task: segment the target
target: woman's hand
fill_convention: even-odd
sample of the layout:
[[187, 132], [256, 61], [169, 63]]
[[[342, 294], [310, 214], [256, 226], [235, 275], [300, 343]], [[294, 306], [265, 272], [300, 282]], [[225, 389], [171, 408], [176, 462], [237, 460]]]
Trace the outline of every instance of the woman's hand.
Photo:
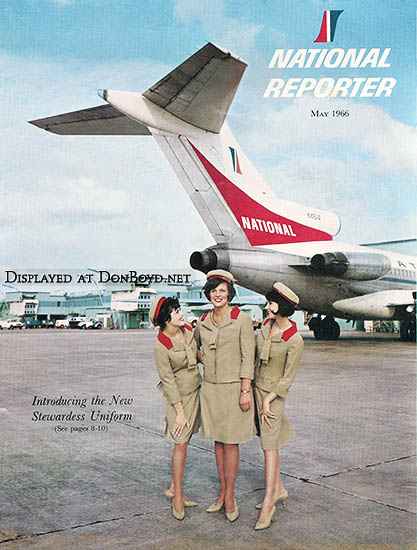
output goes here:
[[248, 393], [243, 393], [241, 390], [239, 404], [242, 411], [245, 412], [250, 409], [252, 402], [252, 395], [250, 390]]
[[251, 406], [252, 402], [252, 395], [251, 384], [252, 380], [243, 378], [241, 380], [239, 405], [242, 411], [245, 412], [249, 410]]
[[189, 423], [184, 413], [182, 412], [177, 414], [175, 423], [173, 428], [173, 432], [172, 432], [174, 437], [179, 437], [182, 433], [185, 427], [189, 427]]
[[267, 425], [271, 426], [271, 419], [275, 419], [276, 415], [270, 410], [271, 401], [277, 397], [276, 394], [271, 393], [266, 396], [267, 397], [263, 400], [262, 409], [260, 415], [261, 424], [263, 425], [265, 421]]

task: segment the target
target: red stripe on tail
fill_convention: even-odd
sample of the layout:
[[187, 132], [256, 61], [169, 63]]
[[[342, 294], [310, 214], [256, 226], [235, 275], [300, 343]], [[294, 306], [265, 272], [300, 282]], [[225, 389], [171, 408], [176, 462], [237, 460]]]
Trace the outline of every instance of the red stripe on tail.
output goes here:
[[188, 140], [195, 153], [232, 212], [252, 246], [293, 243], [298, 242], [323, 241], [332, 240], [332, 236], [327, 233], [293, 221], [265, 208], [241, 190], [213, 166], [198, 150], [192, 143]]

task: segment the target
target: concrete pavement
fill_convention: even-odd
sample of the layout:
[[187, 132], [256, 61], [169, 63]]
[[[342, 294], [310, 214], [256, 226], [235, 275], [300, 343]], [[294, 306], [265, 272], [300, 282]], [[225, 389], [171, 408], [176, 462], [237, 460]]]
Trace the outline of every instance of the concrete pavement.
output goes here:
[[[204, 509], [216, 498], [217, 480], [212, 442], [195, 436], [190, 443], [184, 486], [186, 495], [200, 503], [196, 509], [186, 509], [186, 519], [180, 523], [172, 517], [169, 503], [162, 493], [169, 483], [171, 446], [162, 436], [164, 412], [152, 356], [155, 331], [126, 331], [30, 330], [0, 333], [0, 368], [2, 375], [0, 411], [0, 465], [1, 479], [0, 506], [0, 549], [10, 549], [192, 549], [349, 549], [415, 549], [415, 345], [398, 341], [397, 335], [369, 335], [345, 332], [339, 342], [319, 342], [306, 335], [303, 360], [287, 401], [286, 412], [297, 434], [280, 452], [282, 472], [290, 495], [286, 509], [279, 505], [272, 528], [259, 533], [252, 530], [258, 515], [254, 507], [263, 495], [263, 459], [257, 438], [242, 446], [236, 492], [241, 518], [230, 525], [223, 513], [208, 515]], [[33, 405], [36, 398], [86, 400], [86, 405]], [[40, 414], [85, 414], [84, 421], [36, 420]], [[113, 410], [113, 421], [91, 419], [91, 414], [110, 417]], [[71, 426], [86, 429], [71, 432]], [[122, 404], [109, 403], [125, 398]]]

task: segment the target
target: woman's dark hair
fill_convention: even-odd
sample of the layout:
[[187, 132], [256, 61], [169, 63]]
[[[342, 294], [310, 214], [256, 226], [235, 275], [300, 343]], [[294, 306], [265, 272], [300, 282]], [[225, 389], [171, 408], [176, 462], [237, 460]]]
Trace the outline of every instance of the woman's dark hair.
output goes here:
[[160, 327], [162, 331], [165, 329], [166, 325], [171, 319], [171, 312], [181, 307], [177, 298], [167, 297], [163, 303], [156, 319], [155, 320], [155, 324]]
[[210, 302], [210, 292], [222, 283], [226, 283], [228, 288], [228, 302], [231, 302], [234, 297], [236, 293], [234, 286], [232, 283], [218, 277], [213, 277], [208, 280], [203, 288], [204, 295]]
[[290, 303], [278, 293], [271, 289], [265, 296], [266, 300], [270, 302], [276, 302], [279, 306], [278, 314], [282, 317], [287, 317], [292, 316], [295, 310], [295, 306]]

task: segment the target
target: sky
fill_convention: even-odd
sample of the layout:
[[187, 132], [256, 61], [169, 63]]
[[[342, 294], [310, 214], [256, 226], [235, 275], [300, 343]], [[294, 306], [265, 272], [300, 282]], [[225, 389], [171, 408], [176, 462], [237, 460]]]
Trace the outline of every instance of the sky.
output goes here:
[[[150, 137], [58, 136], [40, 130], [26, 121], [103, 104], [96, 91], [100, 88], [143, 92], [209, 41], [232, 51], [249, 64], [229, 113], [227, 121], [243, 149], [278, 197], [336, 212], [343, 222], [337, 241], [358, 243], [377, 242], [416, 237], [415, 202], [415, 160], [417, 143], [415, 89], [416, 68], [415, 3], [407, 0], [328, 0], [282, 1], [260, 0], [112, 0], [2, 0], [3, 16], [0, 25], [1, 94], [2, 158], [0, 193], [0, 281], [5, 269], [117, 269], [174, 268], [187, 266], [190, 254], [215, 243], [154, 140]], [[298, 98], [263, 98], [264, 91], [271, 77], [352, 77], [360, 75], [397, 78], [391, 97], [319, 99], [309, 95]], [[276, 48], [390, 48], [390, 68], [346, 69], [268, 69], [268, 65]], [[315, 45], [324, 10], [342, 10], [333, 44]], [[310, 117], [312, 109], [349, 110], [349, 117], [317, 119]]]

